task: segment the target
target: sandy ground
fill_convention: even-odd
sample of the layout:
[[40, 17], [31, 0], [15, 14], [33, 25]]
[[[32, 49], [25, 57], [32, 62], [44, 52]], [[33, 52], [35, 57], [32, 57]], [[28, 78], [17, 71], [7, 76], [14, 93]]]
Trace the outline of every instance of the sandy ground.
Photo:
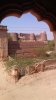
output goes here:
[[43, 72], [41, 72], [37, 74], [35, 74], [28, 76], [23, 77], [15, 84], [12, 80], [8, 79], [6, 72], [3, 70], [5, 70], [3, 62], [0, 62], [0, 100], [56, 100], [56, 68], [55, 70], [51, 70]]

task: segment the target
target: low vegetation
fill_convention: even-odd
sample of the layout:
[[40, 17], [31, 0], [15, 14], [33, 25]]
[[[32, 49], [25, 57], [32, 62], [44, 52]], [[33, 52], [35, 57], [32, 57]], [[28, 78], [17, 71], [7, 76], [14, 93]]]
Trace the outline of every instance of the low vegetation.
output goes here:
[[37, 61], [36, 58], [18, 58], [14, 57], [12, 58], [10, 57], [6, 59], [6, 63], [5, 63], [7, 71], [8, 70], [9, 70], [15, 65], [16, 65], [20, 68], [25, 67], [28, 65], [31, 65]]
[[56, 60], [56, 54], [54, 53], [53, 53], [49, 56], [46, 55], [46, 51], [54, 51], [54, 41], [48, 41], [48, 44], [40, 48], [38, 47], [39, 48], [34, 48], [34, 49], [37, 53], [37, 57], [33, 58], [28, 58], [20, 57], [21, 58], [13, 57], [12, 58], [10, 57], [7, 58], [5, 63], [6, 69], [6, 70], [10, 70], [14, 65], [17, 65], [20, 69], [23, 68], [24, 68], [29, 65], [30, 66], [37, 62], [39, 62], [45, 59], [51, 59], [49, 58], [54, 59], [55, 58]]

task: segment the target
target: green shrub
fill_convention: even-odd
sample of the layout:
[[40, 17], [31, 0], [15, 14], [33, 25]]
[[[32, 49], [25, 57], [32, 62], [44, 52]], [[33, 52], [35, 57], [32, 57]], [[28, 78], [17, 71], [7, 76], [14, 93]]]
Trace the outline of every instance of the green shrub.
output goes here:
[[36, 58], [18, 58], [14, 57], [12, 60], [8, 59], [5, 61], [6, 70], [10, 70], [14, 65], [18, 66], [20, 69], [23, 68], [25, 68], [28, 64], [29, 66], [33, 64], [37, 61]]

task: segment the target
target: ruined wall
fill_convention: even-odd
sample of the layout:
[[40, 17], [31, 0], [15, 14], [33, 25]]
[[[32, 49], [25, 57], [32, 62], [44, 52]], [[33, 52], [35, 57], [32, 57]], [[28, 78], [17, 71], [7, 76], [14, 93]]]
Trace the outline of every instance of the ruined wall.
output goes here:
[[[38, 55], [35, 49], [39, 47], [43, 47], [45, 44], [43, 41], [46, 41], [47, 40], [46, 34], [45, 33], [44, 34], [43, 33], [40, 34], [37, 40], [36, 40], [36, 36], [32, 33], [32, 34], [24, 34], [24, 33], [20, 33], [20, 34], [18, 34], [18, 38], [17, 35], [15, 33], [14, 34], [12, 33], [13, 35], [12, 35], [12, 41], [9, 42], [9, 55], [15, 55], [19, 57], [24, 56], [24, 57], [36, 57]], [[17, 41], [17, 38], [23, 41]], [[40, 40], [40, 41], [37, 41]], [[13, 36], [15, 36], [13, 37]], [[14, 34], [15, 34], [15, 35]]]
[[37, 57], [37, 55], [39, 55], [36, 49], [38, 48], [36, 47], [40, 48], [44, 46], [45, 44], [42, 42], [19, 42], [21, 43], [14, 41], [10, 41], [9, 44], [9, 55], [16, 55], [18, 57]]
[[33, 32], [31, 35], [30, 33], [30, 41], [36, 41], [36, 38]]
[[4, 26], [0, 26], [0, 59], [6, 58], [8, 55], [8, 41], [7, 32], [7, 28]]
[[47, 37], [46, 32], [42, 32], [38, 35], [33, 34], [35, 33], [28, 33], [30, 34], [24, 33], [19, 33], [21, 34], [15, 33], [9, 33], [10, 37], [12, 41], [18, 41], [19, 40], [23, 42], [32, 42], [37, 41], [46, 42], [47, 41]]
[[47, 37], [46, 32], [41, 32], [40, 35], [37, 36], [36, 40], [38, 41], [42, 41], [43, 42], [47, 41]]
[[9, 35], [12, 41], [18, 41], [18, 34], [16, 33], [9, 33]]
[[26, 42], [31, 41], [35, 41], [36, 39], [34, 33], [29, 33], [31, 34], [25, 33], [20, 33], [18, 36], [21, 41], [28, 41]]

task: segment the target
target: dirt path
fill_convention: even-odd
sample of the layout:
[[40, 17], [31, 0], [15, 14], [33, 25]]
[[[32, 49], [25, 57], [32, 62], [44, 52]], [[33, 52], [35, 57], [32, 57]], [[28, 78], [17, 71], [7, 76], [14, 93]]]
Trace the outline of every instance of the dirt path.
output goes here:
[[6, 77], [7, 77], [3, 67], [1, 66], [4, 66], [2, 61], [1, 63], [0, 61], [0, 100], [56, 100], [56, 68], [55, 70], [51, 70], [43, 72], [41, 72], [37, 74], [32, 75], [23, 77], [18, 81], [19, 82], [15, 84], [12, 82], [8, 81]]

